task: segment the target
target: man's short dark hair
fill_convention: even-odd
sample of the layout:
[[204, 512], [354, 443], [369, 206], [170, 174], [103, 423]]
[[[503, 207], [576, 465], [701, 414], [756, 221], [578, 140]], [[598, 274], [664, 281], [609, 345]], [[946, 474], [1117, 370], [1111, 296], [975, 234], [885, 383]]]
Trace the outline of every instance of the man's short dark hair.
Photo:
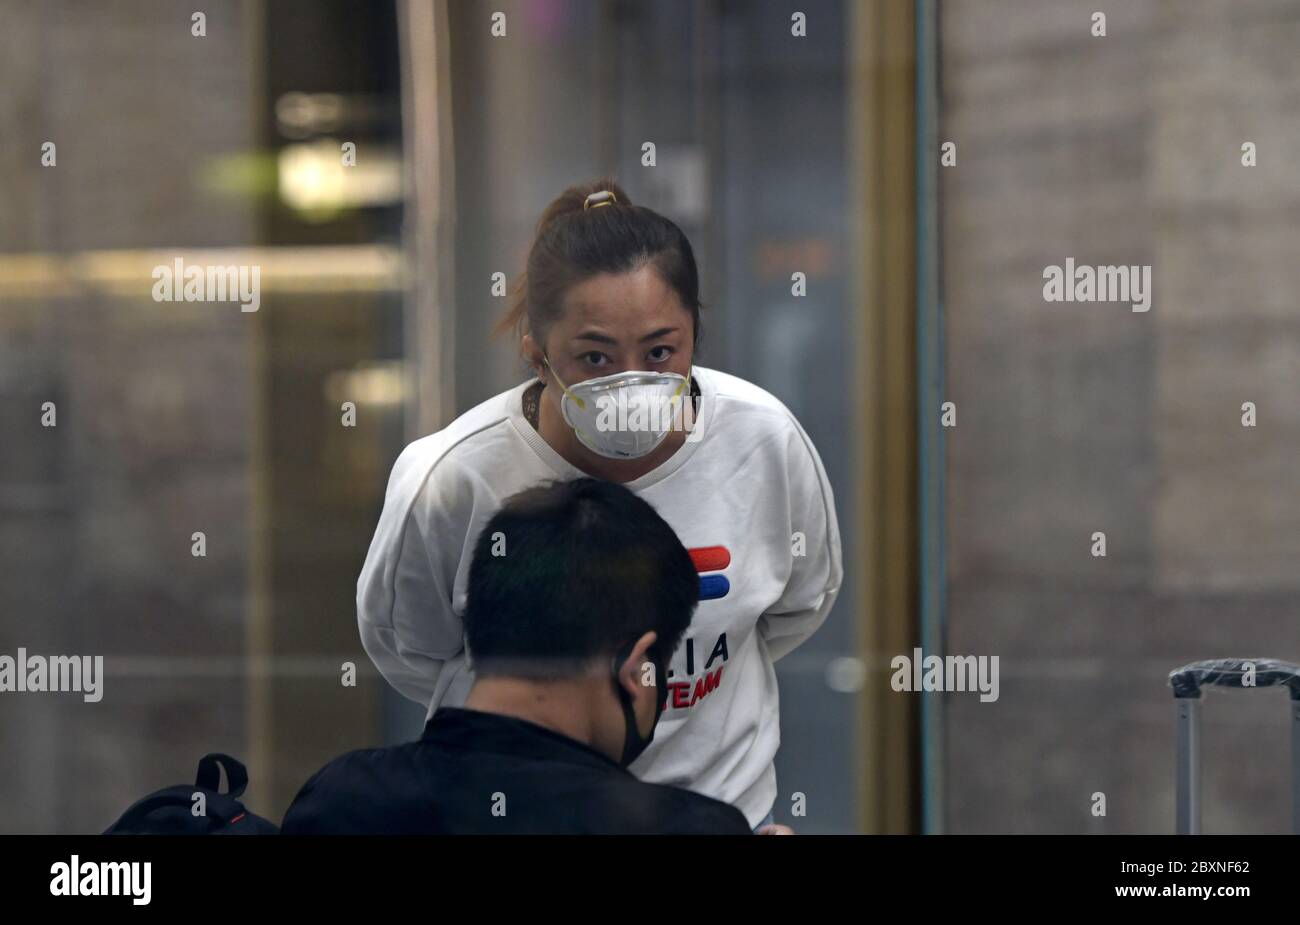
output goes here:
[[651, 655], [666, 662], [682, 638], [698, 602], [699, 578], [690, 556], [674, 532], [651, 505], [620, 484], [588, 478], [542, 484], [513, 495], [490, 519], [477, 539], [470, 567], [464, 622], [469, 653], [477, 676], [570, 677], [597, 656], [611, 656], [649, 630], [658, 633]]

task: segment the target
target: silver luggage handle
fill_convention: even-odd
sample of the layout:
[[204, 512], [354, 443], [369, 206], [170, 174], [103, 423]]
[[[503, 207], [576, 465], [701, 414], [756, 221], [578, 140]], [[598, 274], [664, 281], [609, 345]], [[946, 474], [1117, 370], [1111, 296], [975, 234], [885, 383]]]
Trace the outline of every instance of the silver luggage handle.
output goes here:
[[[1300, 700], [1300, 665], [1271, 659], [1213, 659], [1188, 664], [1170, 673], [1169, 680], [1176, 698], [1199, 698], [1203, 685], [1239, 688], [1252, 687], [1288, 686], [1291, 700]], [[1253, 674], [1253, 684], [1248, 686], [1242, 682]]]
[[[1181, 834], [1201, 834], [1200, 726], [1199, 721], [1201, 689], [1207, 686], [1240, 688], [1285, 686], [1289, 690], [1292, 721], [1292, 831], [1300, 835], [1300, 665], [1272, 659], [1215, 659], [1191, 663], [1171, 672], [1168, 679], [1175, 696], [1177, 725], [1176, 786], [1176, 833]], [[1254, 683], [1244, 683], [1251, 677]]]

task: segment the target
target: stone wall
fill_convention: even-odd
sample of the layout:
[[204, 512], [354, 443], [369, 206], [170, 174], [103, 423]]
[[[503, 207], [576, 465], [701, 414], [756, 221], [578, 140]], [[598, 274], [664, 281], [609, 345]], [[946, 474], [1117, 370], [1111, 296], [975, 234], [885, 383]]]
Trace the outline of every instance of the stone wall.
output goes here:
[[[1000, 655], [1002, 683], [997, 703], [959, 694], [948, 697], [946, 773], [950, 832], [1165, 832], [1173, 830], [1173, 705], [1166, 674], [1187, 661], [1223, 656], [1300, 658], [1300, 490], [1294, 462], [1300, 452], [1300, 314], [1294, 296], [1300, 288], [1300, 190], [1294, 168], [1300, 138], [1300, 3], [1267, 0], [1111, 4], [1104, 38], [1091, 35], [1093, 5], [1054, 0], [994, 0], [941, 5], [941, 140], [957, 142], [958, 164], [940, 169], [947, 392], [958, 408], [958, 426], [948, 432], [949, 652]], [[1211, 693], [1204, 711], [1205, 831], [1280, 832], [1288, 830], [1289, 730], [1283, 693]], [[1154, 295], [1150, 312], [1132, 312], [1127, 304], [1044, 301], [1042, 271], [1071, 257], [1079, 264], [1151, 265]], [[1249, 400], [1258, 408], [1258, 426], [1243, 428], [1241, 405]], [[1256, 144], [1259, 166], [1243, 167], [1241, 145]], [[1090, 554], [1096, 531], [1107, 534], [1106, 558]], [[1090, 814], [1095, 792], [1108, 796], [1105, 818]]]

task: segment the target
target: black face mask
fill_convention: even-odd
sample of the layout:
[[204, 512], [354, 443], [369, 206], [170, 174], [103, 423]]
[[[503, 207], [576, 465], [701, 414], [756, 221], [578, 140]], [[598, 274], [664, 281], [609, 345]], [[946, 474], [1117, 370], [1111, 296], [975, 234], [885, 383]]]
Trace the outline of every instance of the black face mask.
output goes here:
[[635, 646], [635, 641], [626, 646], [614, 657], [611, 667], [612, 680], [623, 711], [625, 722], [625, 739], [620, 765], [626, 769], [646, 749], [653, 740], [655, 728], [666, 707], [668, 695], [665, 668], [659, 659], [647, 654], [647, 659], [654, 665], [655, 675], [656, 709], [655, 719], [649, 735], [643, 738], [639, 731], [632, 698], [622, 686], [619, 679], [619, 668], [630, 656]]

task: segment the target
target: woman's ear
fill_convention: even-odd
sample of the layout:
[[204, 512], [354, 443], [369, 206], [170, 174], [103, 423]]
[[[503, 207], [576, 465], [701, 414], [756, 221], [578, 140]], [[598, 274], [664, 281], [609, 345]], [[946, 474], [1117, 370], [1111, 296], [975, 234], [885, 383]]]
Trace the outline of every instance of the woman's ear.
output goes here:
[[523, 335], [521, 343], [521, 352], [540, 380], [545, 379], [545, 374], [543, 359], [543, 352], [532, 337], [531, 332]]

